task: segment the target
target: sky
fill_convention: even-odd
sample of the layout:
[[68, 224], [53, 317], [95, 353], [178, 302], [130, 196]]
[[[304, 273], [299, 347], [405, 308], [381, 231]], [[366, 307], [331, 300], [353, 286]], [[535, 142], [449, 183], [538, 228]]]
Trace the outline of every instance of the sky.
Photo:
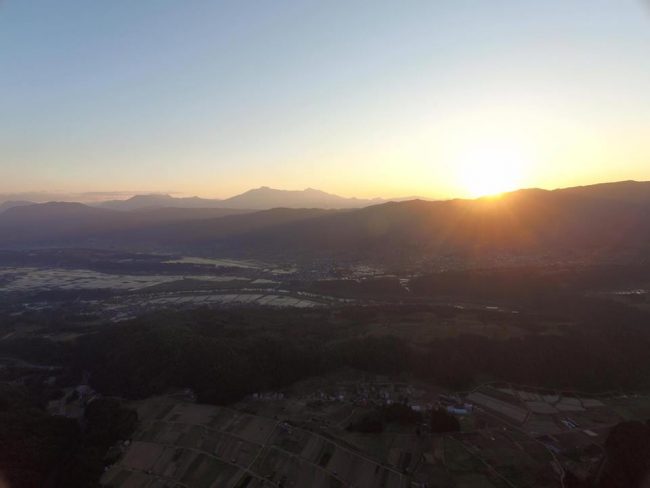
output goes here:
[[398, 0], [261, 1], [127, 0], [0, 0], [0, 193], [31, 191], [154, 191], [222, 198], [262, 185], [293, 190], [314, 187], [347, 196], [370, 197], [422, 196], [436, 198], [471, 196], [523, 187], [553, 188], [629, 179], [650, 180], [650, 3], [646, 0]]

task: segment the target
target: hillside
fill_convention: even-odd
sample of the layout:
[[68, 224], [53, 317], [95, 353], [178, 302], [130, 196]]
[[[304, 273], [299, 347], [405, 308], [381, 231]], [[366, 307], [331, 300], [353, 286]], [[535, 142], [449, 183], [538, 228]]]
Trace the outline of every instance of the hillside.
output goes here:
[[98, 207], [124, 211], [141, 210], [163, 208], [211, 208], [220, 207], [221, 200], [206, 199], [197, 197], [178, 198], [165, 194], [152, 194], [150, 195], [136, 195], [125, 200], [111, 200], [99, 203]]
[[[531, 254], [556, 253], [568, 257], [591, 252], [596, 256], [630, 251], [636, 254], [650, 250], [650, 204], [641, 200], [639, 192], [631, 196], [623, 191], [619, 199], [612, 198], [612, 187], [608, 186], [604, 197], [599, 187], [560, 191], [522, 190], [505, 195], [498, 199], [456, 200], [441, 202], [412, 201], [380, 205], [300, 223], [296, 223], [241, 237], [236, 243], [237, 247], [252, 252], [292, 252], [306, 254], [340, 253], [351, 256], [448, 253], [516, 253]], [[650, 195], [650, 183], [641, 187]]]
[[34, 204], [34, 202], [18, 200], [10, 200], [0, 203], [0, 213], [1, 213], [11, 208], [22, 206], [30, 205]]
[[186, 221], [210, 219], [231, 215], [240, 215], [247, 212], [242, 210], [201, 208], [196, 209], [178, 208], [164, 208], [126, 212], [88, 206], [80, 203], [62, 202], [49, 202], [49, 203], [14, 206], [0, 214], [0, 245], [7, 247], [20, 246], [65, 245], [88, 244], [95, 240], [118, 234], [128, 229], [146, 228], [172, 222], [178, 224]]
[[[194, 228], [183, 227], [183, 242], [200, 246], [207, 244], [224, 252], [255, 255], [300, 256], [308, 258], [337, 255], [353, 258], [411, 256], [448, 254], [461, 255], [484, 255], [503, 253], [533, 255], [554, 254], [570, 259], [577, 256], [593, 255], [595, 259], [616, 254], [627, 253], [642, 255], [650, 249], [650, 204], [644, 202], [642, 194], [650, 194], [650, 183], [635, 184], [636, 191], [632, 193], [624, 190], [616, 191], [618, 185], [629, 187], [629, 182], [618, 184], [552, 191], [536, 190], [519, 190], [496, 199], [454, 200], [439, 202], [412, 201], [388, 203], [345, 212], [323, 213], [293, 221], [276, 221], [271, 225], [224, 233], [220, 226], [211, 227], [194, 224]], [[159, 235], [161, 243], [168, 239], [163, 235]]]
[[274, 229], [281, 229], [288, 225], [305, 223], [317, 220], [324, 216], [333, 215], [340, 211], [316, 209], [296, 209], [278, 208], [262, 211], [249, 213], [242, 215], [231, 215], [220, 218], [168, 223], [160, 225], [145, 226], [135, 229], [129, 229], [110, 237], [113, 244], [121, 242], [131, 244], [139, 248], [147, 248], [184, 249], [191, 248], [203, 251], [207, 249], [223, 249], [230, 252], [238, 239], [248, 236], [254, 239], [257, 234], [272, 233]]

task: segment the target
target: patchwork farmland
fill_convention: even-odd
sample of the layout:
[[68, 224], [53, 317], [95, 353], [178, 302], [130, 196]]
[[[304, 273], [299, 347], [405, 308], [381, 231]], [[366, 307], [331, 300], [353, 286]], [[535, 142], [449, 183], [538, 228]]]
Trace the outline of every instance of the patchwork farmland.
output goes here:
[[[357, 381], [339, 381], [335, 378], [305, 381], [285, 391], [256, 394], [228, 408], [184, 402], [169, 396], [152, 398], [135, 404], [139, 414], [140, 426], [129, 444], [122, 446], [124, 456], [106, 471], [101, 482], [107, 487], [195, 487], [206, 488], [229, 487], [356, 487], [415, 488], [434, 487], [559, 488], [567, 469], [585, 475], [599, 467], [602, 460], [602, 445], [611, 427], [622, 420], [642, 417], [650, 413], [650, 401], [645, 397], [581, 396], [575, 393], [536, 390], [508, 385], [488, 384], [466, 394], [442, 393], [441, 389], [418, 383], [393, 382], [385, 377], [360, 377]], [[468, 412], [459, 416], [461, 431], [442, 434], [430, 433], [426, 415], [416, 424], [388, 423], [382, 431], [375, 433], [358, 432], [348, 427], [380, 405], [388, 405], [399, 401], [417, 408], [445, 407], [451, 403], [464, 405]]]
[[141, 427], [120, 461], [105, 473], [102, 481], [105, 486], [127, 487], [144, 486], [170, 487], [183, 486], [205, 488], [217, 487], [304, 486], [328, 488], [342, 486], [377, 486], [401, 488], [409, 486], [408, 478], [398, 471], [368, 458], [337, 442], [279, 420], [253, 415], [227, 408], [176, 402], [167, 398], [154, 398], [141, 403], [138, 410], [141, 420]]

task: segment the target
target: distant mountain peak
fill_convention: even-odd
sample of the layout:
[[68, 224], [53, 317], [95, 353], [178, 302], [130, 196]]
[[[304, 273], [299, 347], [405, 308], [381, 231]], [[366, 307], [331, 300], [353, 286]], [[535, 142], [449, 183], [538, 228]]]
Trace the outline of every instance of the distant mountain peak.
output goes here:
[[152, 193], [148, 194], [142, 194], [134, 195], [127, 200], [150, 199], [171, 199], [175, 198], [168, 194], [162, 193], [161, 194], [155, 193]]
[[219, 200], [202, 199], [198, 197], [182, 198], [177, 198], [165, 193], [154, 194], [145, 194], [135, 195], [125, 200], [112, 200], [103, 202], [99, 204], [100, 207], [126, 211], [174, 207], [185, 208], [196, 208], [200, 207], [211, 208], [218, 206]]
[[78, 202], [53, 202], [15, 206], [6, 210], [2, 213], [3, 217], [12, 218], [20, 218], [36, 216], [40, 218], [44, 218], [58, 216], [68, 216], [95, 215], [104, 214], [107, 210], [99, 208], [94, 208]]
[[222, 201], [224, 208], [268, 209], [277, 207], [292, 208], [315, 208], [332, 209], [355, 208], [371, 205], [384, 200], [378, 199], [370, 200], [366, 199], [348, 198], [325, 192], [321, 190], [309, 187], [303, 190], [286, 190], [276, 189], [266, 186], [261, 186]]

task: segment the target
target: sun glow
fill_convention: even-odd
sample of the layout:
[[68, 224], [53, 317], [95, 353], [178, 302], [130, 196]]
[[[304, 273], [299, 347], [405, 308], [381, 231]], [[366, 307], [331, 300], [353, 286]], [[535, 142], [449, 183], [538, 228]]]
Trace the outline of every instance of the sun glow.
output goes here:
[[496, 195], [519, 188], [523, 185], [525, 174], [531, 165], [531, 160], [524, 148], [512, 143], [503, 143], [490, 142], [467, 146], [460, 151], [454, 163], [456, 169], [458, 184], [468, 196], [473, 197]]

